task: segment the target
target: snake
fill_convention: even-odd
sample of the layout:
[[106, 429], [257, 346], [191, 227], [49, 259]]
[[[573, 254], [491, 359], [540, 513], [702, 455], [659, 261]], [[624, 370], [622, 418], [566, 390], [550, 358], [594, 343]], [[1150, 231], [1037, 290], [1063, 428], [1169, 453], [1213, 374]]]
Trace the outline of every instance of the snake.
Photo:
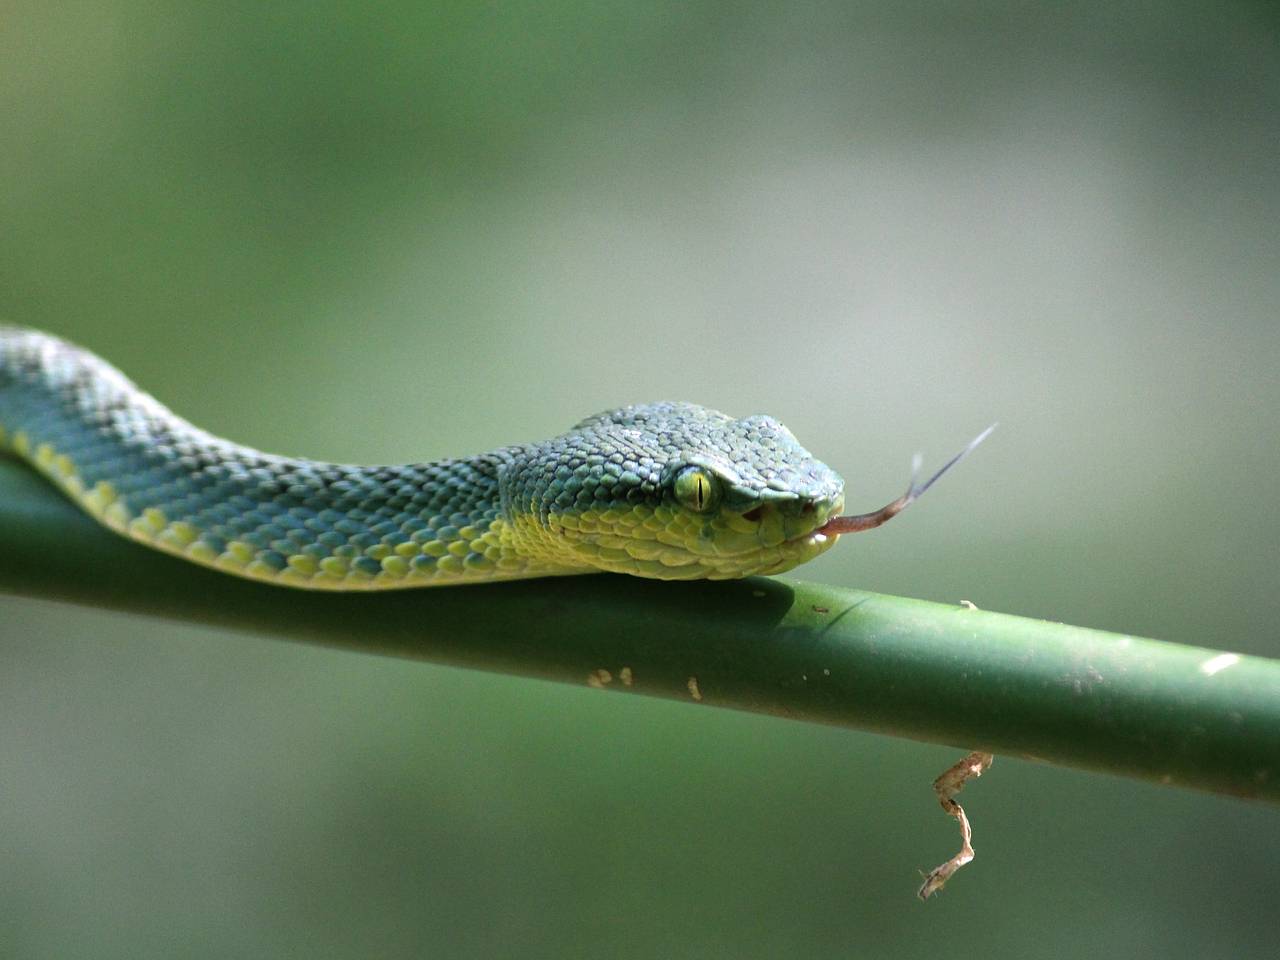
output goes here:
[[345, 591], [457, 585], [603, 571], [664, 580], [728, 579], [783, 573], [826, 552], [842, 535], [874, 528], [900, 512], [987, 435], [989, 428], [926, 482], [917, 481], [919, 459], [906, 493], [872, 513], [844, 516], [844, 479], [806, 450], [780, 421], [761, 414], [738, 419], [696, 404], [670, 401], [628, 405], [589, 417], [552, 439], [506, 446], [470, 457], [386, 466], [346, 465], [265, 453], [213, 435], [179, 417], [96, 354], [46, 332], [0, 325], [0, 450], [28, 462], [100, 524], [139, 543], [225, 573], [286, 587]]

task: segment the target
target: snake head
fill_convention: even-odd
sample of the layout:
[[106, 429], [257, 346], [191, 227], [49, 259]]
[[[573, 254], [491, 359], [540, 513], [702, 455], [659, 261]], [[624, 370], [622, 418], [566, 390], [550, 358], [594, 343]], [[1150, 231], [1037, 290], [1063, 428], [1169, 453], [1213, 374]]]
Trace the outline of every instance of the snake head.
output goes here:
[[513, 448], [512, 460], [502, 477], [503, 509], [522, 549], [537, 553], [544, 562], [582, 570], [605, 570], [661, 579], [722, 579], [785, 571], [822, 553], [837, 539], [819, 530], [843, 508], [843, 479], [804, 449], [786, 427], [767, 415], [735, 419], [717, 411], [686, 403], [657, 403], [620, 408], [587, 419], [559, 438], [531, 447]]

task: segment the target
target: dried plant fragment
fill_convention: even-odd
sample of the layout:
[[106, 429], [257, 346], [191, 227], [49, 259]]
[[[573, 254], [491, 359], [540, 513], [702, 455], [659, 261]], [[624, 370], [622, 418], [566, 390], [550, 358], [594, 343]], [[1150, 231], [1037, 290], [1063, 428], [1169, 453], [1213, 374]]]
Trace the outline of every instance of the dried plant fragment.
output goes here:
[[992, 765], [993, 757], [990, 753], [972, 752], [947, 770], [934, 781], [934, 788], [944, 812], [958, 820], [961, 832], [962, 844], [960, 851], [954, 856], [928, 873], [917, 895], [922, 901], [942, 888], [950, 877], [959, 869], [974, 859], [975, 853], [971, 844], [972, 831], [963, 808], [953, 799], [969, 780], [980, 776]]

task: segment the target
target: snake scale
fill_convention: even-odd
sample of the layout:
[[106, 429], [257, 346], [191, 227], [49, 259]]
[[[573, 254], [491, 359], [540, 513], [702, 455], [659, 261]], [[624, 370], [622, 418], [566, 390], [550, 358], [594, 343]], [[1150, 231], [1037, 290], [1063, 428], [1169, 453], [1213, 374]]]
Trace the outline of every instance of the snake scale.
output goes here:
[[844, 481], [805, 450], [784, 426], [768, 415], [737, 419], [698, 405], [670, 402], [626, 406], [588, 418], [561, 435], [539, 443], [516, 444], [468, 458], [392, 466], [343, 465], [267, 454], [214, 436], [177, 416], [99, 357], [52, 335], [0, 325], [0, 448], [31, 463], [101, 524], [144, 544], [229, 573], [275, 584], [314, 589], [349, 590], [437, 586], [603, 571], [669, 580], [722, 579], [783, 572], [830, 549], [841, 534], [877, 526], [901, 510], [980, 441], [981, 436], [933, 477], [875, 513], [843, 518]]

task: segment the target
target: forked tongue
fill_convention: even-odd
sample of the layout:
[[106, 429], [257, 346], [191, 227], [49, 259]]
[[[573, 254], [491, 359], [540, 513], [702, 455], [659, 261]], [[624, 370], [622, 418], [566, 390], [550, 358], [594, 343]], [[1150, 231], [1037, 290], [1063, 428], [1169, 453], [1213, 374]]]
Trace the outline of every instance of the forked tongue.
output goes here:
[[842, 516], [832, 518], [815, 532], [827, 535], [834, 535], [859, 532], [872, 529], [881, 525], [897, 515], [926, 492], [929, 488], [949, 470], [970, 454], [998, 425], [992, 424], [969, 443], [964, 449], [954, 456], [925, 482], [919, 483], [918, 477], [922, 459], [919, 453], [914, 457], [911, 482], [906, 493], [878, 510], [866, 514]]

